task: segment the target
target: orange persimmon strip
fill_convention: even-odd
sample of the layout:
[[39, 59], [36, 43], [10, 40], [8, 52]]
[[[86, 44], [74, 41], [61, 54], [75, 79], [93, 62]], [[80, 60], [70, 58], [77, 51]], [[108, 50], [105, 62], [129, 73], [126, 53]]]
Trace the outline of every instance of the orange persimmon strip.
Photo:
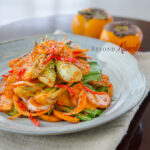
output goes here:
[[96, 107], [103, 109], [107, 108], [111, 103], [111, 100], [108, 94], [106, 92], [106, 95], [99, 95], [93, 94], [89, 92], [87, 92], [87, 100], [88, 102]]
[[86, 109], [96, 109], [96, 107], [95, 106], [91, 104], [87, 101], [85, 108]]
[[79, 119], [75, 117], [71, 116], [69, 116], [65, 114], [62, 112], [58, 111], [54, 109], [53, 112], [54, 115], [59, 118], [66, 121], [74, 123], [78, 123], [79, 121]]
[[57, 122], [61, 121], [61, 119], [53, 115], [43, 115], [45, 114], [38, 116], [39, 118], [45, 121], [52, 122]]
[[57, 100], [57, 104], [63, 106], [69, 106], [73, 107], [74, 106], [71, 101], [70, 98], [68, 91], [63, 92], [60, 96], [58, 96]]
[[16, 108], [19, 113], [25, 116], [38, 116], [46, 113], [50, 110], [52, 110], [50, 109], [54, 106], [52, 104], [48, 109], [41, 111], [33, 113], [26, 111], [23, 110], [20, 106], [18, 100], [19, 100], [18, 96], [14, 94], [13, 98], [14, 104]]
[[86, 104], [86, 95], [84, 91], [82, 90], [79, 95], [77, 107], [73, 110], [68, 113], [64, 113], [67, 115], [72, 115], [76, 114], [80, 112], [85, 108]]

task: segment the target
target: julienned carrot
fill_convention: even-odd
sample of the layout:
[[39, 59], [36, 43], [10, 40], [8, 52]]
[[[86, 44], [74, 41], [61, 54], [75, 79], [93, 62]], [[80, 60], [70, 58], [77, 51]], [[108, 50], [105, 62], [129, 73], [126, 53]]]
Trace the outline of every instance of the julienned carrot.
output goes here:
[[69, 113], [64, 113], [67, 115], [72, 115], [76, 114], [80, 112], [85, 108], [86, 104], [86, 96], [84, 91], [82, 90], [79, 95], [77, 107], [75, 109], [70, 111]]
[[55, 47], [56, 46], [52, 45], [52, 50], [46, 60], [45, 59], [43, 63], [46, 64], [47, 63], [52, 59], [55, 52]]
[[48, 115], [42, 114], [44, 115], [37, 116], [43, 120], [50, 122], [57, 122], [61, 121], [61, 119], [53, 115]]
[[66, 121], [74, 123], [78, 123], [79, 121], [79, 119], [75, 117], [71, 116], [69, 116], [65, 114], [62, 112], [58, 111], [54, 109], [53, 112], [54, 115], [59, 118]]

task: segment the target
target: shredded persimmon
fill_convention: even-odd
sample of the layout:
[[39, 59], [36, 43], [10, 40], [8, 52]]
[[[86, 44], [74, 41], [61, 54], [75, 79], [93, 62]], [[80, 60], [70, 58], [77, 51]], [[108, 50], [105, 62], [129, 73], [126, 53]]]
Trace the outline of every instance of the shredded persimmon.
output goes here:
[[[111, 103], [111, 99], [113, 95], [113, 86], [109, 80], [109, 77], [103, 74], [100, 67], [97, 62], [93, 61], [91, 56], [87, 55], [88, 49], [84, 49], [80, 48], [77, 44], [74, 44], [71, 40], [67, 41], [65, 35], [63, 40], [59, 41], [53, 40], [47, 38], [42, 39], [41, 43], [35, 42], [33, 50], [29, 53], [9, 61], [8, 64], [11, 69], [5, 74], [2, 75], [3, 79], [0, 85], [0, 112], [6, 113], [10, 115], [8, 119], [12, 120], [16, 118], [21, 119], [24, 117], [28, 117], [35, 126], [39, 127], [40, 123], [39, 119], [49, 122], [54, 122], [65, 121], [74, 123], [78, 123], [82, 121], [89, 121], [93, 119], [101, 114], [101, 109], [106, 109]], [[100, 91], [102, 92], [95, 92]]]
[[46, 64], [47, 63], [52, 59], [55, 52], [55, 47], [56, 46], [52, 45], [52, 50], [48, 56], [46, 60], [45, 59], [43, 63]]

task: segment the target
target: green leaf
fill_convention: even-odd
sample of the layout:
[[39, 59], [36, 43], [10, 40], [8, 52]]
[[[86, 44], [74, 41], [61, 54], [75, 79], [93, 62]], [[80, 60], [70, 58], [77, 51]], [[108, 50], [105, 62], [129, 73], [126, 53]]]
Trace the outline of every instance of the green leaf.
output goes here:
[[64, 106], [67, 108], [71, 110], [75, 108], [68, 106]]
[[86, 83], [90, 81], [100, 81], [101, 79], [101, 75], [102, 71], [100, 67], [97, 62], [91, 61], [93, 62], [89, 62], [90, 68], [90, 72], [87, 74], [83, 76], [82, 81], [84, 83]]
[[[89, 116], [85, 114], [79, 113], [74, 115], [74, 116], [78, 118], [82, 121], [87, 121], [92, 120], [92, 117]], [[75, 108], [72, 107], [66, 106], [65, 109], [66, 112], [71, 112], [69, 111]]]
[[18, 112], [14, 106], [7, 114], [10, 116], [13, 116], [17, 114]]
[[95, 118], [95, 117], [100, 115], [102, 112], [100, 109], [87, 109], [84, 111], [88, 113], [90, 117]]
[[54, 108], [53, 106], [52, 109], [48, 111], [48, 115], [50, 115], [52, 112]]
[[108, 94], [108, 88], [105, 86], [97, 87], [93, 85], [91, 85], [87, 83], [83, 83], [85, 86], [96, 92], [107, 92]]
[[84, 85], [94, 91], [95, 91], [95, 87], [87, 83], [83, 83]]
[[90, 61], [92, 62], [89, 62], [90, 68], [90, 72], [87, 74], [101, 74], [101, 69], [98, 63], [94, 61]]
[[36, 85], [42, 88], [46, 87], [45, 86], [45, 84], [41, 83], [35, 83]]
[[48, 93], [49, 92], [55, 88], [45, 88], [43, 91]]
[[108, 92], [108, 88], [106, 86], [102, 86], [102, 87], [96, 89], [95, 91], [98, 92]]
[[84, 114], [79, 113], [74, 115], [74, 116], [78, 118], [82, 121], [89, 121], [93, 119], [91, 117]]
[[101, 74], [93, 74], [89, 75], [83, 76], [82, 81], [84, 83], [86, 83], [90, 81], [100, 81], [101, 79]]

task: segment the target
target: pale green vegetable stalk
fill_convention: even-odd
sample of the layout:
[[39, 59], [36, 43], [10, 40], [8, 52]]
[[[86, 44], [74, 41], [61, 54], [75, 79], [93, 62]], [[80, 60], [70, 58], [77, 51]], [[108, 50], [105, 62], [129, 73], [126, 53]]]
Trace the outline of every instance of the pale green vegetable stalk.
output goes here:
[[56, 65], [58, 74], [61, 79], [66, 82], [77, 82], [81, 80], [82, 78], [82, 73], [76, 66], [71, 63], [63, 61], [56, 61]]
[[50, 62], [50, 63], [46, 68], [42, 75], [39, 77], [38, 78], [41, 82], [49, 86], [49, 87], [53, 87], [55, 83], [56, 79], [56, 73], [54, 69], [55, 69], [55, 65], [53, 61]]

